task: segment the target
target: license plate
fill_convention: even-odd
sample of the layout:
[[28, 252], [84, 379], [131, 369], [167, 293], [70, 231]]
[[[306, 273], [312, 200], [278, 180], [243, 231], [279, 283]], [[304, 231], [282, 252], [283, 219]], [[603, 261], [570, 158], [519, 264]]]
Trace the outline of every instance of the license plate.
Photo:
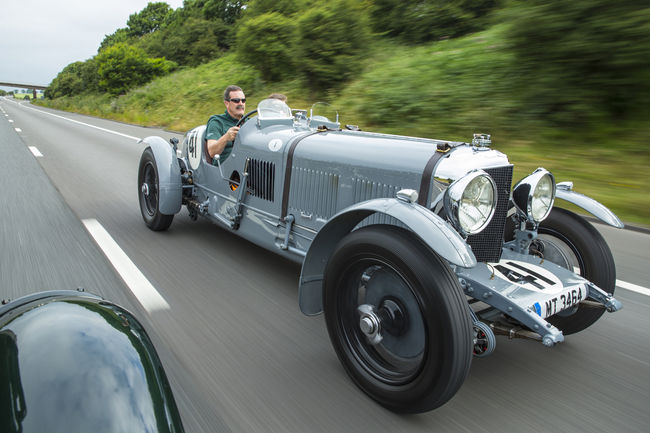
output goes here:
[[534, 311], [544, 319], [569, 308], [573, 307], [586, 298], [587, 294], [587, 289], [580, 285], [579, 286], [568, 289], [542, 302], [536, 302], [533, 306]]

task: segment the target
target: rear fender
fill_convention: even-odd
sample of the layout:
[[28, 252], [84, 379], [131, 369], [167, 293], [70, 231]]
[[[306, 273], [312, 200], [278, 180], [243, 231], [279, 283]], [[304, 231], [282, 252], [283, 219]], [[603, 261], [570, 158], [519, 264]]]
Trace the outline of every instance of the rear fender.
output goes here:
[[159, 212], [166, 215], [173, 215], [180, 211], [182, 203], [182, 185], [180, 169], [176, 153], [172, 146], [166, 141], [160, 137], [156, 136], [150, 136], [139, 141], [150, 147], [153, 152], [155, 158], [159, 180]]
[[314, 315], [322, 312], [322, 295], [324, 275], [328, 260], [339, 241], [367, 217], [375, 213], [385, 214], [398, 220], [412, 231], [434, 252], [452, 264], [466, 268], [474, 267], [477, 262], [473, 253], [462, 237], [444, 220], [426, 208], [418, 204], [390, 198], [381, 198], [358, 203], [343, 210], [333, 217], [318, 233], [311, 244], [303, 263], [299, 286], [299, 304], [302, 312], [307, 315]]

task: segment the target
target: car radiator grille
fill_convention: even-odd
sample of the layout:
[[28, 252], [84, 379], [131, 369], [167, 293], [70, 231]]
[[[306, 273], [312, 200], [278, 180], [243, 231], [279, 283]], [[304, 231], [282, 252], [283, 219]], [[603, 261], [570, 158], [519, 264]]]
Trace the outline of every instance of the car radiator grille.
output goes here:
[[471, 247], [478, 262], [498, 262], [501, 255], [504, 232], [512, 182], [513, 165], [501, 167], [484, 169], [494, 180], [497, 186], [498, 196], [497, 207], [494, 215], [491, 221], [483, 231], [475, 235], [468, 236], [467, 241]]
[[274, 200], [274, 195], [275, 163], [251, 159], [249, 164], [248, 192], [252, 195], [259, 198], [273, 202]]

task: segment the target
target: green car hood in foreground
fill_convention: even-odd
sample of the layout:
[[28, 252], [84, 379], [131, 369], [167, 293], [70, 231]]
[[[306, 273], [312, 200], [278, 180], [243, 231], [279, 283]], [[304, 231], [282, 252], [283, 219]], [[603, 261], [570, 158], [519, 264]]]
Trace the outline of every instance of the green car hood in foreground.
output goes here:
[[149, 337], [135, 317], [120, 307], [93, 295], [72, 291], [42, 292], [21, 298], [0, 307], [0, 431], [4, 433], [26, 432], [83, 432], [87, 433], [120, 432], [183, 432], [181, 421], [166, 375]]

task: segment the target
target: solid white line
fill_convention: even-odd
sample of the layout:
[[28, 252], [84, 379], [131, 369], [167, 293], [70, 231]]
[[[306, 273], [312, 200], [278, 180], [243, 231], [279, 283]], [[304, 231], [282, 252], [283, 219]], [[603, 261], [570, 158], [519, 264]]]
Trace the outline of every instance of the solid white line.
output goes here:
[[42, 153], [34, 146], [29, 146], [28, 145], [29, 149], [35, 157], [43, 157]]
[[123, 251], [110, 235], [96, 219], [84, 219], [82, 221], [88, 231], [102, 250], [121, 277], [142, 305], [149, 313], [158, 310], [169, 310], [170, 306], [165, 300]]
[[127, 138], [138, 141], [140, 140], [140, 138], [121, 133], [104, 128], [82, 122], [75, 120], [62, 116], [47, 112], [48, 111], [39, 110], [32, 107], [24, 106], [26, 108], [45, 114], [62, 119], [68, 121], [106, 132]]
[[621, 288], [639, 293], [648, 296], [650, 296], [650, 289], [620, 280], [616, 280], [616, 286]]

